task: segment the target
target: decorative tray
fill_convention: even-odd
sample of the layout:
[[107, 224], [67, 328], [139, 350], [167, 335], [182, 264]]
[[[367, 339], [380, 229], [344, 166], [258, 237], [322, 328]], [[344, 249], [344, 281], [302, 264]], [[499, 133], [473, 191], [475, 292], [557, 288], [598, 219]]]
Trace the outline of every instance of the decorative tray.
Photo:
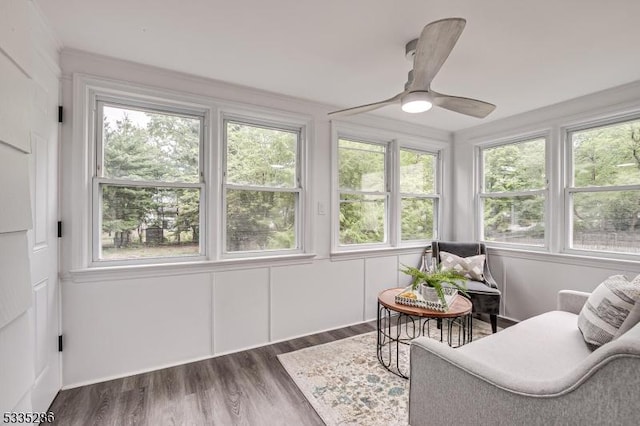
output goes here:
[[412, 290], [412, 286], [408, 286], [395, 297], [395, 302], [400, 304], [434, 310], [444, 312], [448, 310], [458, 293], [457, 289], [448, 287], [443, 288], [445, 297], [446, 305], [443, 305], [437, 297], [433, 300], [426, 300], [420, 290]]

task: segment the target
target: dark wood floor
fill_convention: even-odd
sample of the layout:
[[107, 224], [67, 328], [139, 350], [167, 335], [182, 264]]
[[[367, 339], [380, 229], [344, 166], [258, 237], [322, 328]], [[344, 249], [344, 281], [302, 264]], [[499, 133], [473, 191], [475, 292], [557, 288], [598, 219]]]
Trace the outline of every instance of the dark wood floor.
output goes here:
[[[55, 413], [56, 425], [152, 425], [157, 426], [180, 425], [320, 425], [324, 424], [277, 359], [277, 355], [315, 345], [333, 341], [375, 330], [375, 321], [335, 330], [206, 360], [92, 385], [61, 391], [49, 409]], [[505, 328], [514, 323], [499, 318], [499, 326]]]
[[277, 360], [276, 355], [376, 330], [374, 322], [370, 322], [215, 358], [92, 385], [61, 391], [49, 409], [55, 413], [57, 425], [152, 425], [156, 426], [181, 425], [324, 425], [322, 421]]

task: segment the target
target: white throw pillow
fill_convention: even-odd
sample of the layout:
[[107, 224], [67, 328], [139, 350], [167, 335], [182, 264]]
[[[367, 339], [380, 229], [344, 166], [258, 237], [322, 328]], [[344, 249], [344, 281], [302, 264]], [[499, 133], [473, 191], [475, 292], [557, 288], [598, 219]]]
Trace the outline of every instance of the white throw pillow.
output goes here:
[[584, 339], [588, 346], [594, 349], [611, 341], [619, 336], [621, 328], [626, 329], [631, 328], [625, 322], [640, 299], [640, 275], [630, 282], [622, 275], [616, 275], [608, 278], [593, 291], [581, 311], [578, 318], [578, 327], [582, 333]]
[[483, 273], [486, 255], [478, 255], [464, 258], [442, 250], [439, 254], [441, 267], [446, 270], [454, 270], [462, 274], [467, 278], [478, 281], [484, 282], [484, 277]]

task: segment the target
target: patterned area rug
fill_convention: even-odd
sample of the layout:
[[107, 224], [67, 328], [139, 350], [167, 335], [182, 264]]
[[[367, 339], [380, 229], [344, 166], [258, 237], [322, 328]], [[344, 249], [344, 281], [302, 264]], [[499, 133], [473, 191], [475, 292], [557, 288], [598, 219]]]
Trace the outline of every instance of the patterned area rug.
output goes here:
[[[376, 331], [292, 352], [278, 355], [279, 360], [315, 410], [327, 425], [404, 425], [408, 425], [408, 403], [409, 381], [392, 374], [380, 365], [376, 355]], [[474, 319], [473, 326], [473, 339], [475, 340], [491, 334], [490, 324]], [[400, 362], [404, 371], [409, 371], [408, 347], [401, 344]], [[430, 336], [440, 338], [440, 333], [432, 323], [429, 332]], [[457, 334], [454, 330], [453, 339], [457, 342]]]

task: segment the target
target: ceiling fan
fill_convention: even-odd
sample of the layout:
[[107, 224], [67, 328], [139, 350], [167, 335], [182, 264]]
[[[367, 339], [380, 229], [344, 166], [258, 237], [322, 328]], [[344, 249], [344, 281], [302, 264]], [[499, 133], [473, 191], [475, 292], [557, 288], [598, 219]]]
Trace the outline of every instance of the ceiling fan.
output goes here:
[[452, 111], [478, 118], [484, 118], [497, 107], [493, 104], [474, 99], [443, 94], [433, 91], [430, 86], [432, 81], [451, 52], [462, 32], [467, 21], [462, 18], [447, 18], [427, 24], [422, 31], [420, 38], [407, 43], [405, 49], [407, 58], [413, 61], [413, 70], [409, 72], [409, 76], [404, 91], [386, 100], [341, 110], [330, 112], [328, 116], [346, 116], [371, 111], [391, 104], [400, 103], [404, 112], [415, 113], [424, 112], [430, 109], [434, 105]]

